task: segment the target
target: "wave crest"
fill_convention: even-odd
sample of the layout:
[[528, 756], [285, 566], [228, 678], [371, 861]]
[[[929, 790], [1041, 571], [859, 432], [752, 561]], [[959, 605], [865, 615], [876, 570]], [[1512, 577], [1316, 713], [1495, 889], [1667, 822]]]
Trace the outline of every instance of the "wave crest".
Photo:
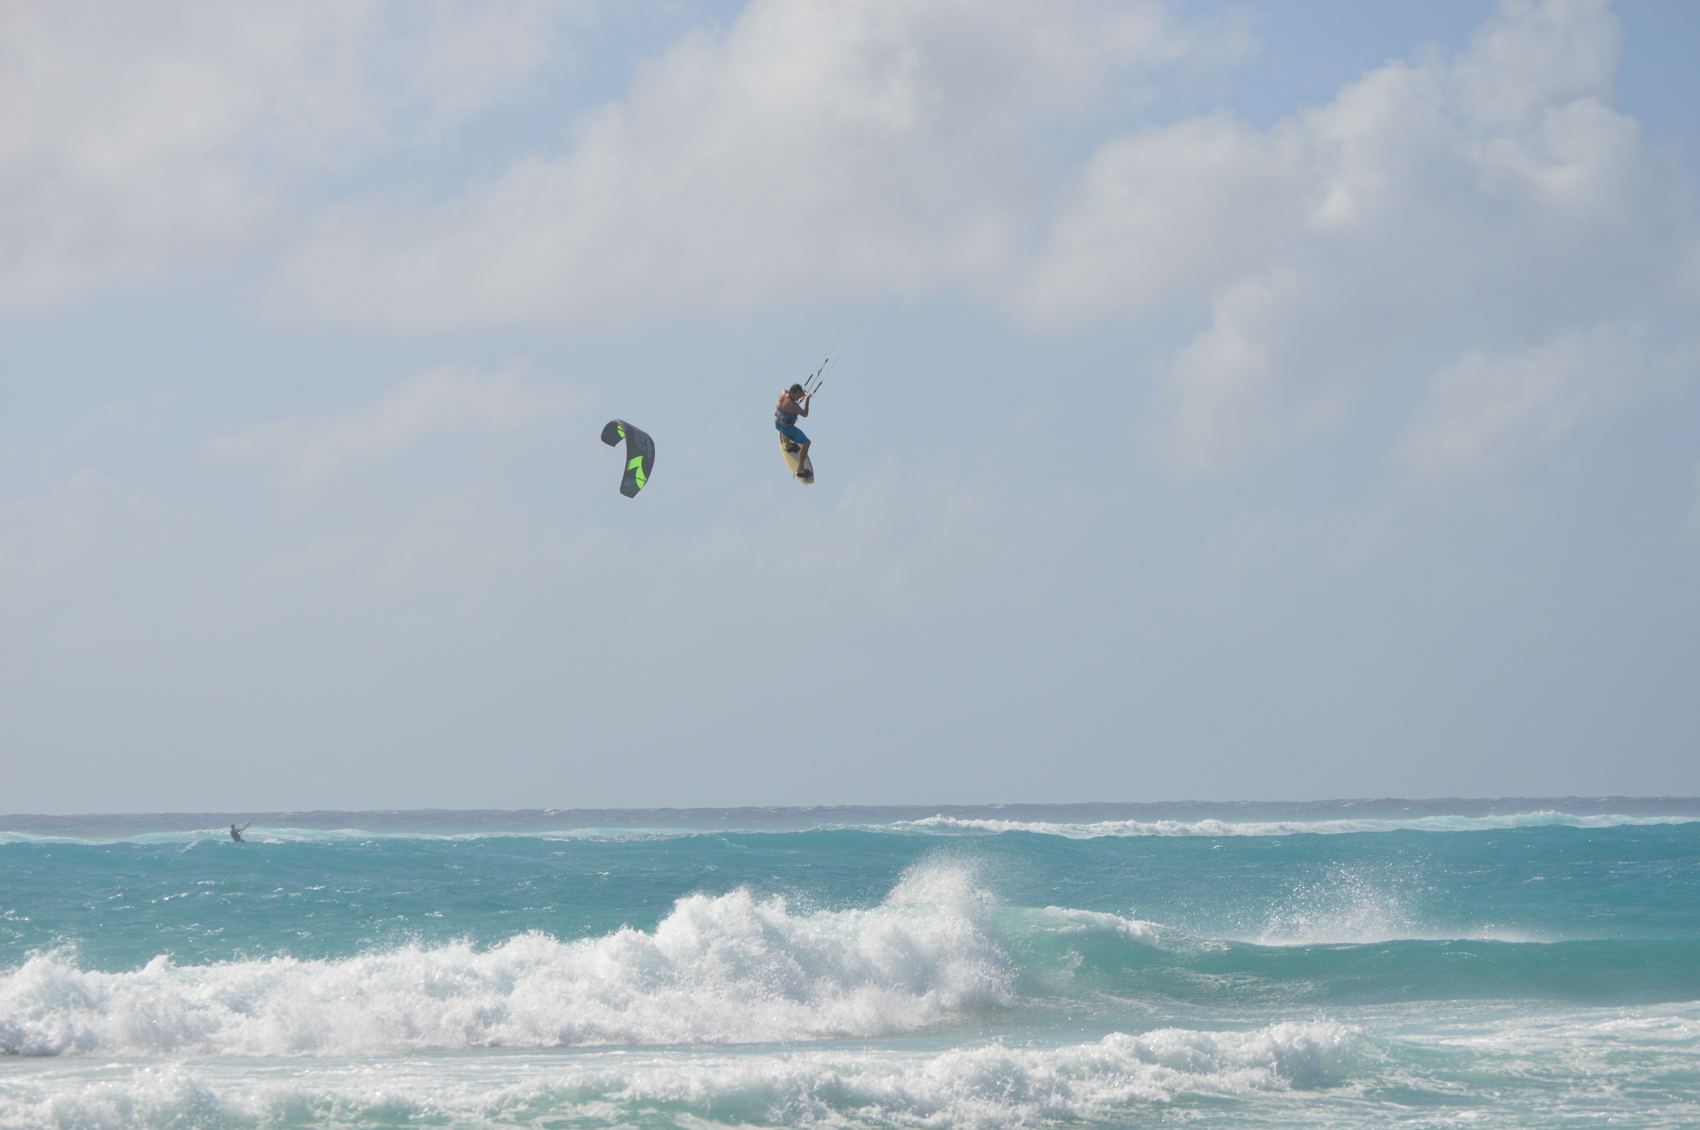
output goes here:
[[414, 945], [335, 960], [268, 959], [183, 967], [162, 955], [136, 971], [108, 972], [80, 969], [71, 951], [37, 954], [0, 978], [0, 1049], [14, 1054], [349, 1054], [433, 1048], [766, 1042], [841, 1036], [867, 1037], [911, 1031], [975, 1009], [1007, 1002], [1013, 982], [1006, 957], [985, 924], [991, 903], [959, 868], [914, 869], [879, 907], [800, 914], [782, 898], [758, 898], [746, 890], [682, 898], [652, 932], [626, 928], [600, 937], [569, 942], [531, 931], [484, 950], [464, 941], [430, 948]]

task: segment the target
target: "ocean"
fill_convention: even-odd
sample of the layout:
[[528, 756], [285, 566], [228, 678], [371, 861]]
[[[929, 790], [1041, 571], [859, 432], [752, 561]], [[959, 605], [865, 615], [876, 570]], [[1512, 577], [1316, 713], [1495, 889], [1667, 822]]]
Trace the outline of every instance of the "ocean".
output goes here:
[[876, 808], [256, 814], [242, 844], [230, 840], [227, 814], [0, 818], [0, 1127], [998, 1127], [1015, 1126], [1700, 1126], [1700, 799], [1568, 798], [1533, 800]]

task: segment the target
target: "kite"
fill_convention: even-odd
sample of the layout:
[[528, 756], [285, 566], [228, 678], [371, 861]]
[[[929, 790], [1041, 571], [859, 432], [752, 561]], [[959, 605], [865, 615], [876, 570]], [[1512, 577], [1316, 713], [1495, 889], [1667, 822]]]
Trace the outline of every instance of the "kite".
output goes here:
[[654, 445], [650, 436], [645, 432], [619, 419], [613, 419], [605, 425], [601, 433], [602, 442], [610, 446], [616, 446], [621, 439], [625, 439], [627, 461], [620, 492], [628, 498], [635, 497], [646, 483], [653, 469], [654, 457]]

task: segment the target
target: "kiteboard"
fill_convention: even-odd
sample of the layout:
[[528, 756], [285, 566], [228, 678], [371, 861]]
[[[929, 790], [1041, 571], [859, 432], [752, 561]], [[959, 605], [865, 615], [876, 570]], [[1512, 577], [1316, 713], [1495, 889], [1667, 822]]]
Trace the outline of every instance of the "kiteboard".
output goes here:
[[800, 446], [781, 434], [779, 440], [783, 458], [794, 476], [805, 485], [812, 485], [815, 477], [811, 458], [802, 452]]

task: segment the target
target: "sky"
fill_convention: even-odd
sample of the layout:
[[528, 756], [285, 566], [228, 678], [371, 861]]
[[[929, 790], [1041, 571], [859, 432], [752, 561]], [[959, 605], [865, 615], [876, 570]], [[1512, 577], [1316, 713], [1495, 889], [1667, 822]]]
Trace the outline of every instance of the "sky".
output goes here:
[[[214, 811], [1700, 794], [1700, 70], [1700, 7], [1678, 0], [1406, 4], [908, 0], [227, 4], [12, 0], [0, 13], [0, 812]], [[832, 356], [811, 418], [816, 485], [790, 479], [769, 422], [775, 396]], [[651, 432], [657, 463], [637, 499], [618, 494], [624, 458], [597, 440], [612, 416]]]

